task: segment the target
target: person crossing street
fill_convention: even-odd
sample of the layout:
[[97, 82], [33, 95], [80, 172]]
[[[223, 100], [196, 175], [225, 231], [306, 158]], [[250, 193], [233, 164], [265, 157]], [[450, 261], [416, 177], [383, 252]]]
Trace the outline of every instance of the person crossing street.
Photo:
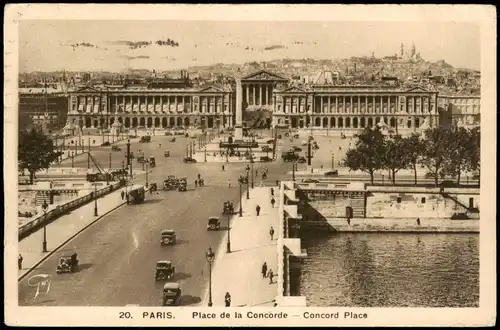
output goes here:
[[275, 232], [273, 227], [271, 226], [269, 233], [271, 237], [271, 240], [273, 240], [273, 237]]
[[272, 208], [274, 208], [275, 202], [274, 196], [273, 198], [272, 196], [270, 203], [271, 201]]
[[258, 204], [256, 207], [256, 211], [258, 217], [259, 216], [261, 208]]
[[267, 275], [267, 273], [268, 267], [266, 262], [264, 262], [263, 266], [262, 264], [262, 269], [261, 274], [262, 272], [262, 276], [264, 279]]

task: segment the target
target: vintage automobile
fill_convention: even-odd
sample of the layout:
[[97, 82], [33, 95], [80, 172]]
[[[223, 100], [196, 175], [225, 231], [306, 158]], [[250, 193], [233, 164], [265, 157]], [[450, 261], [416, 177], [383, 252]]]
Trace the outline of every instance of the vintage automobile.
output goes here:
[[165, 306], [174, 306], [179, 304], [180, 299], [182, 292], [181, 287], [180, 289], [180, 284], [176, 282], [170, 282], [165, 284], [163, 288], [162, 299], [162, 305]]
[[179, 184], [179, 179], [175, 177], [177, 176], [171, 175], [170, 174], [166, 180], [164, 180], [163, 190], [174, 190], [178, 188]]
[[151, 136], [147, 135], [143, 136], [141, 136], [139, 143], [147, 143], [151, 142]]
[[119, 151], [123, 150], [119, 147], [115, 145], [113, 146], [112, 146], [111, 150], [114, 151]]
[[162, 246], [167, 245], [172, 245], [176, 243], [176, 234], [174, 230], [169, 230], [163, 230], [161, 234], [161, 238], [160, 243]]
[[306, 158], [303, 156], [299, 156], [301, 157], [298, 157], [297, 161], [298, 163], [302, 163], [302, 164], [307, 162]]
[[184, 163], [197, 163], [197, 162], [194, 158], [190, 157], [185, 157], [183, 160]]
[[274, 140], [272, 139], [268, 140], [265, 142], [268, 144], [273, 144], [274, 142]]
[[149, 160], [149, 164], [152, 168], [156, 167], [156, 161], [154, 156], [150, 156]]
[[329, 177], [337, 177], [338, 175], [338, 170], [331, 170], [326, 172], [325, 171], [324, 176]]
[[294, 146], [290, 151], [294, 150], [293, 151], [297, 152], [301, 152], [302, 150], [303, 149], [297, 146]]
[[179, 182], [178, 191], [187, 191], [187, 178], [184, 177], [184, 178], [179, 179]]
[[294, 133], [293, 138], [298, 139], [299, 138], [299, 134], [295, 134]]
[[108, 141], [107, 141], [103, 143], [102, 142], [101, 146], [110, 146], [110, 142]]
[[155, 278], [156, 281], [162, 280], [169, 279], [175, 274], [175, 267], [173, 266], [171, 261], [167, 260], [162, 260], [164, 261], [159, 261], [156, 263]]
[[62, 255], [60, 258], [59, 263], [56, 268], [56, 272], [57, 274], [66, 273], [71, 273], [76, 272], [78, 268], [78, 264], [77, 253], [74, 253], [70, 255]]
[[207, 230], [216, 230], [220, 229], [220, 219], [217, 217], [211, 217], [208, 219]]
[[272, 158], [271, 158], [267, 156], [261, 156], [260, 159], [261, 162], [272, 162]]
[[164, 156], [165, 157], [170, 157], [170, 151], [166, 150], [165, 149]]
[[270, 146], [266, 145], [265, 145], [261, 147], [262, 152], [271, 152], [272, 150], [272, 148]]
[[176, 142], [176, 138], [174, 137], [170, 139], [170, 142]]
[[302, 182], [305, 183], [319, 183], [319, 180], [313, 179], [303, 179]]
[[298, 160], [299, 158], [299, 156], [292, 151], [287, 151], [289, 152], [282, 152], [282, 158], [284, 162], [294, 162]]
[[128, 195], [129, 203], [132, 204], [139, 204], [144, 202], [145, 198], [145, 189], [143, 185], [140, 185], [136, 184], [131, 187], [128, 191]]

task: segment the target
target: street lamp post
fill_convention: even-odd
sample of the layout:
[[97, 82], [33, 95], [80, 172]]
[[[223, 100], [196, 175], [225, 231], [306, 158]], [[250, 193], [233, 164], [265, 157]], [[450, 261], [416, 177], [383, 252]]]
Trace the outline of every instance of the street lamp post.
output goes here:
[[212, 250], [210, 246], [208, 250], [206, 253], [206, 259], [209, 264], [209, 296], [208, 307], [212, 307], [213, 303], [212, 302], [212, 264], [215, 258], [215, 255]]
[[246, 173], [246, 180], [247, 190], [246, 197], [248, 201], [249, 198], [249, 171], [250, 169], [247, 164]]
[[292, 162], [292, 181], [295, 181], [295, 171], [296, 163], [294, 162]]
[[334, 169], [334, 153], [332, 153], [332, 169]]
[[204, 161], [207, 162], [207, 149], [205, 144], [204, 149]]
[[253, 164], [254, 164], [253, 160], [253, 156], [251, 153], [250, 157], [251, 155], [251, 161], [250, 159], [251, 167], [251, 186], [253, 190], [254, 187], [254, 169]]
[[239, 212], [239, 217], [242, 217], [242, 193], [241, 189], [242, 191], [243, 178], [244, 177], [240, 176], [239, 183], [240, 188], [240, 192], [239, 197], [240, 195]]
[[42, 207], [44, 214], [44, 227], [43, 236], [42, 249], [43, 252], [47, 252], [47, 245], [46, 232], [47, 218], [46, 213], [48, 206], [48, 205], [46, 202], [46, 200], [43, 201]]
[[94, 207], [94, 216], [98, 216], [97, 198], [97, 186], [94, 182], [94, 202], [95, 200]]
[[72, 151], [71, 152], [71, 156], [72, 164], [72, 168], [74, 168], [74, 153], [76, 152]]
[[146, 188], [148, 188], [148, 178], [149, 166], [149, 162], [146, 162]]
[[228, 235], [227, 244], [227, 253], [231, 253], [231, 249], [230, 232], [230, 216], [228, 212], [227, 217], [227, 231]]

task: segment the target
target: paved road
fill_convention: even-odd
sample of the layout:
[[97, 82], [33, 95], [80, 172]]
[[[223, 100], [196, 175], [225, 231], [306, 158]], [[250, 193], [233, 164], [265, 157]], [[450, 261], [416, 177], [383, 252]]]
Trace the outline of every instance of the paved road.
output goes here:
[[[102, 219], [77, 237], [43, 263], [32, 274], [49, 274], [53, 276], [50, 293], [33, 301], [35, 288], [29, 286], [26, 279], [19, 283], [19, 305], [91, 306], [123, 306], [129, 304], [138, 304], [142, 306], [157, 306], [161, 304], [161, 290], [163, 283], [154, 281], [154, 271], [156, 260], [171, 260], [176, 267], [177, 274], [173, 280], [180, 282], [183, 288], [183, 295], [180, 305], [191, 305], [200, 303], [208, 280], [207, 265], [205, 258], [205, 252], [210, 245], [216, 251], [223, 236], [223, 232], [206, 232], [206, 225], [208, 216], [221, 214], [222, 201], [230, 200], [238, 203], [239, 187], [235, 186], [238, 175], [244, 173], [243, 167], [247, 164], [226, 164], [226, 171], [221, 172], [221, 164], [183, 164], [182, 159], [185, 153], [186, 139], [182, 138], [175, 143], [168, 143], [168, 137], [154, 137], [152, 144], [133, 144], [132, 150], [144, 149], [147, 156], [154, 155], [157, 159], [158, 166], [151, 171], [148, 181], [160, 183], [168, 174], [188, 176], [190, 186], [188, 192], [162, 192], [148, 196], [145, 204], [124, 206]], [[79, 273], [56, 275], [55, 269], [59, 256], [63, 253], [71, 253], [74, 251], [78, 253], [81, 265]], [[178, 242], [175, 246], [161, 247], [159, 243], [161, 229], [175, 229], [178, 235]], [[283, 175], [286, 169], [280, 169], [279, 164], [268, 164], [270, 181]], [[193, 180], [198, 172], [205, 179], [206, 187], [194, 189]], [[96, 156], [101, 163], [107, 155], [107, 151], [95, 151]], [[168, 159], [162, 156], [166, 145], [174, 155]], [[144, 177], [137, 177], [135, 183], [143, 183]], [[228, 177], [232, 182], [232, 187], [228, 189]], [[162, 142], [162, 148], [157, 147]]]

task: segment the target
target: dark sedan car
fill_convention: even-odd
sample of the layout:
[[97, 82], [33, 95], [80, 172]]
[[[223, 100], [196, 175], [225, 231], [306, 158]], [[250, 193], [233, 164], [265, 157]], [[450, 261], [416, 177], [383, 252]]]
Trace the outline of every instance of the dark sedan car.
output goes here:
[[326, 173], [325, 171], [324, 176], [329, 177], [337, 177], [338, 175], [338, 170], [332, 170], [327, 172]]
[[319, 180], [313, 179], [305, 179], [301, 182], [306, 183], [319, 183]]

